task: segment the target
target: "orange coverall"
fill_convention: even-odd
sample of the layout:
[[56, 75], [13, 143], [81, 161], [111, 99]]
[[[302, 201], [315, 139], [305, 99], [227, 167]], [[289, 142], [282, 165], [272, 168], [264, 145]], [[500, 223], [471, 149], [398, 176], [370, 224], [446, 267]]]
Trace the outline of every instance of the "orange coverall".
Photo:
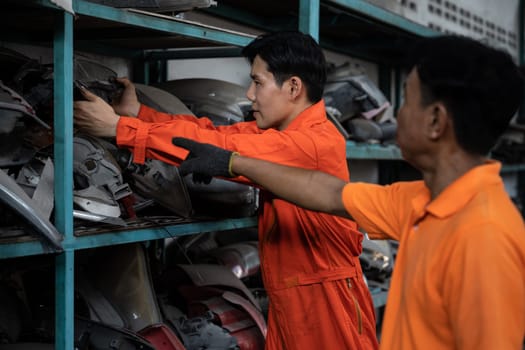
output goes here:
[[374, 238], [393, 238], [400, 242], [387, 302], [381, 337], [381, 349], [430, 350], [474, 349], [479, 350], [522, 350], [525, 333], [525, 229], [522, 217], [509, 198], [499, 173], [502, 164], [492, 161], [474, 168], [455, 181], [432, 201], [428, 189], [422, 181], [398, 183], [385, 187], [358, 183], [346, 185], [343, 191], [343, 201], [348, 213]]
[[[364, 281], [358, 258], [362, 250], [362, 235], [353, 221], [303, 209], [263, 192], [261, 196], [262, 203], [259, 215], [259, 251], [264, 285], [269, 297], [268, 331], [266, 341], [266, 350], [280, 349], [314, 350], [325, 349], [377, 349], [373, 303], [368, 289]], [[342, 179], [349, 180], [344, 138], [326, 117], [324, 101], [320, 101], [301, 113], [284, 131], [259, 129], [254, 121], [238, 123], [226, 126], [214, 126], [209, 119], [161, 113], [143, 105], [140, 110], [139, 118], [121, 117], [117, 127], [117, 142], [119, 146], [129, 148], [133, 153], [135, 162], [142, 163], [146, 157], [158, 159], [176, 165], [188, 152], [171, 144], [172, 137], [181, 136], [208, 143], [250, 156], [278, 163], [325, 171]]]

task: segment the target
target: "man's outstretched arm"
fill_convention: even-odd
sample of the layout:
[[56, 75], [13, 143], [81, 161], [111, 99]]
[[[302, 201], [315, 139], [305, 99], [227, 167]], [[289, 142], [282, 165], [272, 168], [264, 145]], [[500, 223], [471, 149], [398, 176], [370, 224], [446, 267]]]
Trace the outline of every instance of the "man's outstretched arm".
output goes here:
[[336, 177], [322, 172], [287, 166], [243, 156], [233, 152], [208, 144], [199, 143], [190, 139], [180, 138], [173, 138], [173, 144], [186, 149], [190, 152], [187, 158], [180, 166], [179, 170], [181, 174], [195, 173], [207, 176], [220, 176], [225, 177], [244, 176], [283, 199], [307, 209], [324, 212], [344, 217], [350, 218], [342, 203], [342, 190], [346, 182]]

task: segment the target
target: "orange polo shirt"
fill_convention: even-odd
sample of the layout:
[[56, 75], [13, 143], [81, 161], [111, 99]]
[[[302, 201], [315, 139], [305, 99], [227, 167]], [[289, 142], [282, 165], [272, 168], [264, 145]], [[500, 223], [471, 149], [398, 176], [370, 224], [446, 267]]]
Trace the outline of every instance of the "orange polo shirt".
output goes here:
[[387, 303], [381, 338], [381, 349], [410, 350], [444, 350], [459, 349], [522, 350], [525, 333], [525, 230], [522, 217], [509, 198], [499, 174], [501, 163], [490, 161], [469, 171], [449, 186], [436, 199], [431, 200], [428, 189], [422, 181], [397, 183], [387, 186], [354, 183], [346, 185], [342, 194], [345, 207], [355, 220], [375, 239], [388, 238], [400, 241]]
[[[323, 213], [306, 210], [276, 197], [266, 191], [261, 191], [261, 207], [259, 213], [259, 252], [263, 281], [269, 300], [268, 329], [266, 341], [266, 350], [308, 350], [331, 349], [374, 350], [378, 348], [376, 336], [374, 309], [370, 293], [364, 281], [359, 259], [362, 249], [362, 235], [357, 229], [355, 222]], [[208, 119], [181, 115], [171, 115], [155, 111], [145, 106], [140, 107], [139, 119], [121, 117], [117, 127], [117, 144], [133, 151], [134, 161], [140, 163], [147, 157], [175, 164], [187, 155], [187, 151], [172, 145], [172, 136], [180, 136], [216, 145], [245, 155], [279, 163], [327, 172], [344, 180], [349, 180], [345, 140], [326, 115], [324, 102], [320, 101], [303, 111], [282, 131], [271, 129], [263, 130], [258, 128], [255, 121], [237, 123], [232, 125], [216, 126]], [[249, 183], [245, 178], [239, 180]]]

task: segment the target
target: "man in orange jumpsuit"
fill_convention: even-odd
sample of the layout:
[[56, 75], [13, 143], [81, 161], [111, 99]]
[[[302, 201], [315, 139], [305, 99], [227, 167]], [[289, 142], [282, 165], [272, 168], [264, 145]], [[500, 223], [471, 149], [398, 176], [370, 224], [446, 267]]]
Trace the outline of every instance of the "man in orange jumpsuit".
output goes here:
[[[181, 136], [206, 142], [251, 156], [284, 164], [325, 171], [345, 181], [349, 180], [344, 138], [327, 118], [322, 95], [326, 77], [326, 64], [322, 50], [311, 36], [296, 32], [282, 32], [258, 37], [242, 50], [250, 62], [252, 82], [246, 94], [252, 102], [255, 121], [243, 122], [227, 126], [214, 126], [209, 119], [183, 115], [168, 115], [139, 104], [132, 84], [126, 79], [119, 80], [125, 85], [125, 91], [119, 104], [112, 107], [88, 91], [83, 91], [87, 101], [77, 101], [74, 105], [76, 127], [96, 136], [116, 136], [117, 145], [132, 150], [134, 162], [141, 163], [148, 157], [176, 164], [186, 157], [187, 151], [172, 146], [172, 136]], [[261, 268], [264, 284], [269, 297], [268, 330], [265, 349], [376, 349], [375, 315], [371, 296], [365, 283], [359, 261], [362, 250], [362, 235], [353, 221], [303, 209], [263, 191], [262, 196], [262, 209], [259, 216], [259, 235]], [[244, 177], [237, 180], [249, 183]]]
[[[410, 56], [415, 60], [406, 81], [404, 102], [399, 111], [397, 140], [404, 158], [422, 172], [423, 181], [399, 182], [388, 186], [360, 183], [349, 183], [325, 173], [285, 166], [237, 155], [212, 145], [202, 144], [188, 139], [174, 138], [174, 144], [190, 150], [191, 157], [180, 165], [181, 173], [198, 173], [210, 176], [226, 176], [231, 173], [245, 176], [282, 198], [309, 209], [353, 218], [374, 238], [387, 238], [400, 240], [381, 333], [381, 349], [404, 350], [472, 350], [522, 350], [525, 333], [525, 229], [522, 217], [508, 196], [500, 175], [501, 163], [487, 158], [487, 154], [508, 125], [523, 99], [525, 80], [509, 55], [470, 39], [448, 36], [424, 40]], [[211, 164], [206, 161], [211, 156], [215, 161]]]

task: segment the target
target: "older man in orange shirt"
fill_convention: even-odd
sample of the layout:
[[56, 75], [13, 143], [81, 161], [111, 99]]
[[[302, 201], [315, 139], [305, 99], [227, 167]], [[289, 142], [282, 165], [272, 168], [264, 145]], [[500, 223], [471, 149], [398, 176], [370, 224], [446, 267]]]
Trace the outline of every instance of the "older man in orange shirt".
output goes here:
[[[489, 152], [505, 129], [521, 103], [524, 92], [524, 78], [509, 55], [470, 39], [450, 36], [424, 40], [409, 56], [414, 59], [406, 82], [404, 101], [399, 111], [397, 140], [404, 158], [422, 172], [423, 181], [401, 182], [387, 186], [359, 183], [350, 183], [321, 172], [283, 166], [231, 153], [213, 146], [176, 138], [173, 144], [190, 150], [191, 157], [180, 166], [181, 173], [192, 172], [210, 175], [226, 176], [230, 173], [245, 176], [282, 198], [306, 208], [353, 218], [373, 238], [387, 238], [400, 240], [382, 331], [380, 348], [398, 350], [449, 350], [453, 349], [478, 350], [522, 350], [525, 333], [525, 229], [522, 217], [508, 196], [500, 175], [501, 163], [487, 158]], [[206, 163], [206, 157], [217, 159], [213, 164]]]

